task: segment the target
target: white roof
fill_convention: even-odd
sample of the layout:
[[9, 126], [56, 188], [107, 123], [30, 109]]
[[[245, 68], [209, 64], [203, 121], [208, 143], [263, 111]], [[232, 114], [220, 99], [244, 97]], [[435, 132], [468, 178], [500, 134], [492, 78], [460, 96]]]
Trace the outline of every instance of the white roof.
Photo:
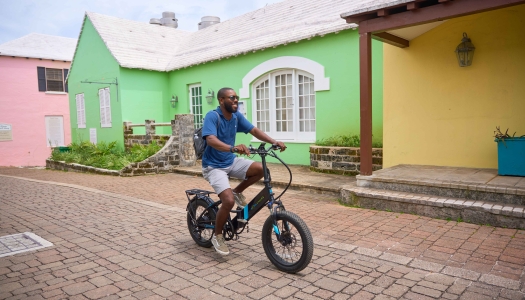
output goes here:
[[288, 0], [267, 6], [240, 16], [195, 32], [187, 32], [172, 28], [111, 17], [93, 13], [85, 14], [92, 22], [111, 53], [122, 67], [162, 71], [169, 71], [241, 54], [285, 44], [357, 27], [357, 24], [347, 24], [340, 14], [364, 3], [373, 3], [373, 0]]
[[349, 7], [341, 13], [341, 17], [344, 18], [350, 15], [360, 14], [381, 9], [386, 7], [390, 7], [404, 4], [410, 2], [414, 2], [414, 0], [365, 0], [363, 1], [356, 1], [355, 6], [351, 8]]
[[168, 27], [118, 18], [89, 12], [86, 14], [93, 24], [95, 28], [111, 53], [117, 61], [122, 67], [164, 71], [174, 53], [182, 46], [191, 33]]
[[72, 61], [77, 41], [77, 39], [42, 34], [32, 33], [22, 37], [5, 43], [0, 45], [0, 55], [5, 56], [25, 57], [34, 58], [47, 59], [51, 60]]

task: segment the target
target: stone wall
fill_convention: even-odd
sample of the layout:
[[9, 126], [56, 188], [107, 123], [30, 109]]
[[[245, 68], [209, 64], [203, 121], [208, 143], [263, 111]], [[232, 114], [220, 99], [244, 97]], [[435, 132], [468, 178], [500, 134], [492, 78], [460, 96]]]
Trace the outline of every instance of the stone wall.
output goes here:
[[[360, 148], [356, 147], [339, 147], [317, 146], [310, 146], [310, 169], [314, 171], [337, 174], [350, 175], [357, 175], [360, 171]], [[377, 170], [382, 169], [382, 148], [373, 148], [372, 154], [373, 170]]]
[[104, 175], [108, 175], [119, 176], [121, 171], [115, 170], [110, 170], [98, 168], [95, 167], [82, 165], [74, 163], [68, 163], [61, 161], [55, 161], [47, 159], [46, 162], [46, 168], [58, 170], [67, 171], [86, 173], [91, 173]]
[[134, 144], [148, 145], [149, 144], [153, 141], [155, 141], [159, 146], [163, 147], [169, 139], [172, 136], [168, 135], [152, 135], [150, 136], [144, 135], [128, 134], [124, 134], [124, 145], [126, 150], [130, 149]]
[[[132, 125], [131, 122], [124, 122], [124, 145], [126, 150], [130, 149], [134, 144], [147, 145], [154, 141], [156, 141], [159, 146], [163, 147], [171, 136], [167, 134], [163, 135], [156, 135], [156, 126], [160, 125], [156, 125], [155, 120], [145, 120], [145, 124], [140, 126], [145, 126], [146, 134], [142, 135], [133, 134], [133, 126], [138, 126], [140, 125]], [[163, 125], [169, 125], [169, 122]]]
[[[193, 145], [194, 129], [194, 119], [192, 114], [184, 114], [182, 115], [176, 115], [174, 120], [171, 121], [172, 132], [172, 136], [168, 139], [163, 148], [154, 155], [141, 162], [131, 164], [121, 170], [121, 176], [129, 176], [153, 174], [170, 172], [174, 167], [181, 166], [191, 166], [195, 165], [196, 157]], [[153, 134], [149, 133], [147, 129], [146, 134], [144, 140], [148, 140], [146, 136], [150, 136], [148, 141], [152, 141]]]
[[132, 163], [119, 171], [107, 170], [76, 164], [70, 164], [63, 162], [59, 162], [48, 160], [46, 162], [46, 167], [54, 169], [81, 172], [88, 172], [100, 174], [127, 176], [132, 176], [154, 174], [171, 172], [174, 167], [181, 166], [193, 166], [196, 162], [196, 157], [193, 145], [194, 129], [194, 119], [192, 114], [185, 114], [181, 115], [176, 115], [174, 120], [171, 121], [172, 135], [156, 135], [155, 132], [154, 120], [146, 120], [146, 135], [134, 135], [130, 122], [124, 122], [124, 132], [126, 148], [130, 147], [134, 144], [139, 144], [146, 145], [154, 141], [164, 146], [157, 153], [141, 162]]
[[186, 114], [182, 115], [176, 115], [175, 120], [172, 120], [172, 137], [178, 141], [178, 151], [180, 158], [179, 166], [194, 166], [196, 161], [196, 156], [194, 148], [194, 136], [195, 132], [194, 123], [194, 116], [191, 114]]

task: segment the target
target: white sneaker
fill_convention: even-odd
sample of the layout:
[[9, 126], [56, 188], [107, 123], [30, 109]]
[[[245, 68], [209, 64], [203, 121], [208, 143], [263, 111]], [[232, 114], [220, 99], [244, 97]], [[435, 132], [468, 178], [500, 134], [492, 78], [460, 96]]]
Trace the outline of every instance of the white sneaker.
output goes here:
[[229, 250], [225, 242], [225, 240], [222, 234], [218, 234], [220, 235], [214, 235], [211, 240], [212, 243], [215, 249], [219, 254], [223, 255], [227, 255], [229, 254]]
[[248, 203], [246, 201], [246, 197], [241, 193], [237, 193], [233, 192], [235, 202], [241, 209], [245, 207]]

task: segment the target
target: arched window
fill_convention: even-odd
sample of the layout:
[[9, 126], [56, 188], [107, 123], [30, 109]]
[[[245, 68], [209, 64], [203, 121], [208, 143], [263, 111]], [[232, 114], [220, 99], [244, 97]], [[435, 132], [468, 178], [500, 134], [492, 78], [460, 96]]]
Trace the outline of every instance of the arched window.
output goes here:
[[295, 69], [285, 69], [269, 73], [264, 75], [254, 82], [252, 86], [253, 90], [252, 118], [254, 125], [276, 139], [286, 141], [311, 142], [315, 141], [315, 102], [314, 79], [313, 75], [303, 71]]

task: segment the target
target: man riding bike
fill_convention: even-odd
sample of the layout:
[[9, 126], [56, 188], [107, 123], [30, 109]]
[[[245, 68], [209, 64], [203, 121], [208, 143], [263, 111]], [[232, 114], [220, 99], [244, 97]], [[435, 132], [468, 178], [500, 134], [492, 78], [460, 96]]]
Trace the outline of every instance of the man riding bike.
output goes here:
[[[214, 110], [208, 112], [204, 119], [202, 135], [209, 147], [205, 149], [202, 159], [202, 169], [203, 177], [210, 183], [222, 202], [216, 216], [215, 233], [211, 241], [216, 251], [223, 255], [228, 255], [229, 251], [222, 234], [222, 229], [235, 202], [241, 208], [248, 204], [242, 192], [247, 188], [258, 181], [263, 177], [263, 169], [261, 163], [238, 157], [234, 153], [250, 155], [248, 147], [242, 144], [235, 145], [236, 132], [250, 133], [259, 140], [279, 146], [282, 152], [286, 149], [285, 144], [273, 139], [249, 122], [241, 113], [237, 111], [239, 98], [234, 90], [226, 87], [219, 90], [217, 96], [220, 105]], [[244, 180], [236, 187], [231, 189], [228, 176]], [[241, 222], [246, 220], [238, 220]]]

